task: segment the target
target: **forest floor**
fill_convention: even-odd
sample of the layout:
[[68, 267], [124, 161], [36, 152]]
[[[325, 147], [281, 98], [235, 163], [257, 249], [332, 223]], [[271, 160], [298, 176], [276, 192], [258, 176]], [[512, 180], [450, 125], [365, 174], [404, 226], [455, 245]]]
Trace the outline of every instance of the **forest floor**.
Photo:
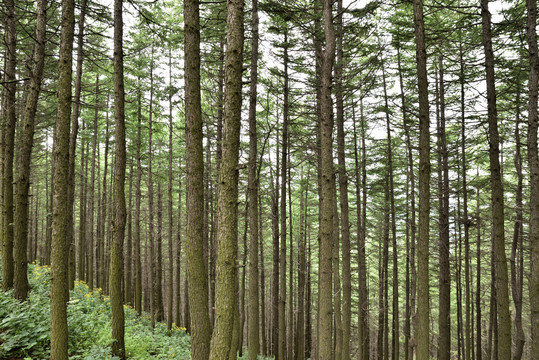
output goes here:
[[[22, 303], [14, 299], [12, 292], [0, 292], [0, 359], [12, 360], [19, 359], [48, 359], [50, 350], [50, 299], [49, 295], [50, 275], [50, 267], [31, 264], [29, 268], [29, 280], [31, 289], [28, 300]], [[102, 293], [101, 289], [90, 290], [84, 282], [76, 281], [74, 290], [70, 291], [70, 300], [68, 304], [69, 350], [69, 359], [114, 359], [111, 355], [111, 316], [110, 299]], [[149, 315], [145, 313], [141, 316], [130, 306], [125, 305], [125, 340], [127, 357], [133, 359], [190, 359], [190, 338], [185, 329], [174, 325], [172, 331], [167, 331], [165, 323], [157, 323], [152, 330]]]

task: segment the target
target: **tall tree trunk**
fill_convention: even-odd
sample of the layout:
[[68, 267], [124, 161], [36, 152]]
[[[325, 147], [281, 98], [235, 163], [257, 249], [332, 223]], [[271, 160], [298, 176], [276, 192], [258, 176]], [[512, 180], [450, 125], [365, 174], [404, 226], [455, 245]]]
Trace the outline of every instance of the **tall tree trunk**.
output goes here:
[[332, 254], [333, 298], [334, 304], [333, 308], [334, 312], [333, 321], [334, 326], [333, 331], [334, 336], [333, 342], [334, 360], [341, 360], [342, 354], [342, 335], [343, 331], [342, 328], [341, 297], [342, 287], [341, 289], [340, 270], [340, 237], [339, 216], [337, 202], [336, 178], [334, 173], [332, 184], [332, 196], [334, 200], [333, 205], [333, 237]]
[[[40, 92], [44, 65], [46, 33], [46, 11], [47, 5], [46, 0], [37, 0], [37, 13], [35, 35], [35, 44], [32, 68], [30, 74], [30, 79], [23, 118], [23, 123], [20, 138], [20, 147], [18, 163], [17, 194], [17, 205], [15, 209], [14, 224], [14, 297], [23, 301], [27, 298], [28, 289], [27, 262], [28, 216], [28, 198], [30, 182], [30, 174], [31, 156], [34, 138], [35, 120], [38, 100]], [[37, 232], [36, 235], [36, 247], [37, 245]], [[6, 253], [2, 253], [4, 259]]]
[[[308, 181], [304, 183], [303, 174], [303, 167], [301, 170], [301, 178], [300, 182], [302, 186], [300, 193], [300, 216], [298, 250], [298, 309], [296, 329], [297, 335], [297, 339], [295, 353], [295, 360], [305, 360], [305, 292], [306, 262], [306, 236], [305, 232], [306, 208], [306, 202], [308, 190], [307, 187]], [[305, 185], [305, 191], [303, 188]]]
[[148, 224], [148, 228], [150, 261], [149, 274], [150, 282], [149, 286], [150, 296], [150, 315], [152, 329], [155, 325], [156, 317], [158, 315], [157, 302], [157, 276], [156, 272], [157, 268], [155, 263], [156, 257], [155, 251], [156, 252], [154, 228], [154, 199], [152, 165], [152, 160], [153, 150], [152, 146], [153, 138], [153, 108], [154, 86], [154, 46], [152, 42], [151, 52], [150, 69], [150, 95], [148, 121], [148, 172], [147, 180], [148, 194], [148, 213], [149, 217]]
[[6, 46], [5, 53], [4, 83], [2, 87], [2, 121], [1, 125], [2, 131], [2, 185], [3, 189], [2, 206], [2, 226], [1, 233], [3, 241], [2, 258], [2, 287], [3, 291], [7, 291], [13, 287], [14, 277], [14, 260], [13, 256], [14, 236], [13, 222], [14, 218], [13, 189], [13, 169], [14, 147], [16, 120], [16, 90], [17, 92], [16, 69], [17, 58], [16, 49], [17, 42], [16, 33], [16, 12], [14, 0], [5, 0], [6, 13], [5, 24], [6, 29], [5, 42]]
[[217, 248], [216, 297], [215, 324], [210, 347], [210, 360], [227, 359], [230, 351], [232, 338], [230, 330], [234, 325], [234, 318], [232, 309], [236, 309], [237, 247], [237, 231], [238, 213], [237, 209], [238, 193], [238, 167], [241, 113], [241, 100], [243, 49], [244, 38], [243, 29], [243, 1], [235, 0], [227, 0], [227, 43], [225, 57], [225, 78], [224, 119], [222, 149], [223, 153], [219, 175], [218, 190], [218, 221]]
[[[515, 310], [515, 351], [513, 355], [513, 360], [520, 360], [522, 357], [525, 339], [522, 322], [522, 301], [523, 279], [523, 250], [522, 246], [523, 238], [523, 205], [522, 200], [523, 194], [523, 181], [522, 164], [520, 126], [520, 84], [517, 84], [516, 107], [515, 138], [515, 151], [514, 162], [517, 175], [517, 185], [515, 197], [515, 207], [516, 217], [514, 227], [510, 261], [512, 294]], [[517, 258], [519, 262], [517, 265]]]
[[[366, 181], [366, 177], [360, 176], [360, 168], [357, 129], [355, 115], [355, 109], [353, 115], [354, 149], [355, 172], [356, 184], [356, 211], [357, 233], [358, 261], [358, 277], [359, 281], [358, 290], [358, 310], [359, 360], [367, 360], [369, 356], [369, 347], [368, 310], [367, 281], [365, 247], [365, 223], [363, 222], [362, 211], [365, 205], [360, 202], [366, 202], [366, 187], [364, 193], [361, 195], [362, 182]], [[366, 170], [365, 163], [365, 157], [362, 155], [362, 168]], [[360, 102], [362, 116], [363, 114], [363, 101], [361, 97]], [[363, 116], [360, 119], [362, 126], [364, 130], [363, 121]], [[364, 135], [362, 139], [364, 144]]]
[[124, 303], [133, 305], [133, 293], [132, 289], [133, 279], [133, 247], [132, 224], [132, 205], [133, 191], [132, 193], [133, 186], [134, 168], [133, 159], [131, 159], [131, 162], [129, 174], [128, 207], [129, 210], [127, 214], [127, 247], [125, 253], [126, 255], [124, 264], [125, 268], [124, 273]]
[[[76, 263], [77, 271], [77, 277], [80, 281], [85, 279], [86, 245], [86, 194], [86, 187], [87, 183], [84, 170], [87, 160], [86, 149], [88, 148], [85, 140], [81, 140], [81, 147], [80, 168], [79, 181], [80, 185], [79, 194], [79, 240], [77, 250], [77, 259]], [[84, 121], [82, 125], [82, 131], [86, 130]]]
[[430, 194], [430, 144], [428, 86], [425, 44], [425, 35], [422, 0], [413, 0], [416, 48], [419, 100], [419, 175], [419, 232], [417, 248], [418, 252], [418, 271], [417, 280], [418, 300], [416, 322], [417, 360], [428, 360], [430, 356], [429, 348], [430, 342], [429, 319], [430, 315], [429, 292], [429, 248]]
[[182, 221], [182, 186], [181, 177], [180, 177], [178, 189], [178, 216], [177, 225], [176, 248], [176, 257], [175, 280], [176, 293], [175, 296], [175, 320], [176, 326], [180, 326], [185, 320], [182, 321], [181, 311], [182, 307], [181, 275], [181, 271], [182, 239], [181, 235]]
[[[448, 155], [445, 125], [446, 121], [445, 116], [445, 102], [444, 73], [442, 56], [440, 54], [439, 59], [439, 77], [438, 96], [439, 112], [438, 135], [438, 171], [439, 177], [438, 181], [439, 187], [439, 251], [439, 328], [439, 360], [449, 360], [451, 347], [450, 296], [450, 290], [451, 286], [450, 277], [449, 250], [449, 186], [448, 163]], [[467, 217], [466, 204], [465, 206], [465, 220]]]
[[333, 313], [332, 294], [332, 253], [333, 231], [333, 209], [335, 200], [332, 192], [334, 179], [333, 158], [332, 150], [333, 146], [333, 120], [331, 95], [332, 81], [332, 72], [335, 55], [335, 35], [333, 23], [332, 0], [323, 0], [323, 19], [325, 38], [325, 48], [322, 55], [320, 87], [320, 107], [321, 111], [320, 126], [320, 176], [321, 182], [320, 197], [320, 229], [319, 272], [319, 313], [318, 328], [322, 329], [317, 337], [318, 343], [318, 360], [328, 360], [332, 358], [332, 317]]
[[109, 282], [112, 317], [112, 354], [122, 359], [126, 359], [124, 333], [124, 316], [122, 287], [123, 269], [123, 248], [126, 220], [125, 187], [126, 158], [125, 123], [125, 101], [123, 59], [123, 0], [115, 0], [114, 5], [114, 98], [115, 130], [115, 167], [113, 193], [114, 216], [112, 223], [112, 241], [111, 245]]
[[69, 296], [67, 278], [67, 261], [69, 246], [67, 235], [68, 215], [69, 210], [67, 201], [69, 156], [69, 143], [71, 108], [72, 57], [75, 17], [73, 0], [62, 0], [62, 12], [58, 88], [58, 106], [54, 137], [55, 148], [53, 161], [55, 165], [54, 174], [52, 240], [51, 263], [50, 308], [51, 330], [50, 334], [51, 346], [50, 354], [52, 359], [59, 360], [68, 359], [68, 344], [67, 303]]
[[[278, 337], [279, 305], [279, 205], [278, 207], [279, 199], [279, 164], [280, 166], [279, 155], [278, 138], [277, 140], [277, 145], [276, 154], [277, 162], [276, 175], [272, 177], [272, 233], [273, 255], [272, 278], [272, 318], [271, 327], [272, 349], [271, 354], [278, 357], [278, 346], [279, 342]], [[275, 184], [273, 183], [273, 177], [275, 179]]]
[[477, 233], [477, 271], [476, 277], [477, 281], [476, 290], [476, 315], [477, 337], [476, 344], [477, 348], [476, 353], [476, 360], [482, 360], [483, 351], [482, 348], [482, 326], [481, 303], [481, 237], [481, 221], [480, 214], [479, 191], [478, 187], [476, 197], [477, 202], [476, 205]]
[[535, 354], [539, 353], [539, 197], [535, 195], [539, 193], [539, 161], [537, 141], [538, 121], [538, 113], [537, 109], [538, 97], [539, 57], [537, 42], [536, 26], [537, 22], [537, 3], [532, 0], [526, 0], [527, 12], [527, 38], [530, 64], [529, 81], [528, 118], [528, 159], [530, 170], [530, 215], [529, 236], [531, 255], [531, 261], [529, 285], [530, 299], [531, 323], [531, 354]]
[[249, 205], [249, 229], [250, 233], [249, 250], [249, 299], [248, 304], [249, 308], [248, 313], [248, 348], [249, 360], [256, 360], [260, 352], [259, 321], [259, 285], [258, 281], [259, 271], [258, 251], [259, 237], [259, 208], [258, 197], [259, 179], [256, 172], [257, 167], [257, 163], [256, 159], [258, 150], [257, 145], [258, 140], [257, 133], [256, 113], [257, 93], [258, 67], [258, 40], [259, 33], [258, 4], [258, 0], [252, 0], [252, 10], [251, 29], [252, 33], [251, 58], [251, 65], [250, 72], [251, 76], [249, 104], [249, 153], [248, 196], [250, 200]]
[[[200, 25], [199, 0], [184, 0], [185, 75], [186, 151], [187, 212], [187, 272], [186, 281], [188, 286], [189, 316], [193, 326], [188, 328], [191, 332], [191, 350], [193, 359], [208, 359], [210, 350], [210, 327], [208, 307], [208, 287], [203, 255], [203, 226], [202, 222], [204, 207], [204, 190], [202, 181], [204, 172], [202, 138], [202, 121], [200, 91]], [[187, 319], [183, 320], [188, 323]]]
[[[467, 167], [468, 165], [466, 159], [466, 141], [465, 126], [466, 122], [465, 113], [465, 91], [464, 84], [465, 80], [462, 41], [459, 45], [460, 73], [459, 78], [460, 86], [461, 134], [462, 182], [463, 206], [464, 228], [465, 258], [465, 265], [466, 307], [466, 359], [470, 360], [470, 351], [472, 339], [471, 340], [472, 335], [469, 333], [470, 325], [472, 321], [469, 306], [471, 301], [470, 266], [470, 252], [469, 235], [470, 221], [468, 218], [468, 204], [467, 181]], [[479, 327], [476, 331], [480, 331]]]
[[[135, 217], [134, 221], [135, 225], [134, 237], [135, 257], [135, 309], [140, 316], [142, 309], [142, 266], [141, 243], [140, 217], [141, 209], [141, 180], [142, 176], [141, 155], [141, 133], [142, 123], [141, 125], [142, 117], [141, 90], [139, 86], [137, 90], [137, 129], [136, 152], [137, 169], [136, 172], [135, 201]], [[138, 80], [138, 84], [140, 87], [140, 77]]]
[[493, 258], [495, 274], [496, 297], [498, 318], [498, 354], [501, 359], [510, 359], [512, 347], [511, 334], [511, 319], [509, 309], [508, 280], [507, 260], [505, 252], [504, 223], [504, 206], [502, 180], [500, 165], [499, 135], [498, 131], [494, 66], [494, 56], [492, 48], [492, 41], [490, 19], [490, 13], [488, 9], [488, 0], [481, 0], [482, 30], [482, 37], [485, 55], [485, 64], [487, 87], [489, 138], [490, 178], [491, 186], [492, 224]]
[[90, 196], [88, 208], [89, 218], [88, 229], [89, 227], [88, 260], [88, 285], [90, 290], [93, 290], [94, 284], [94, 261], [95, 257], [94, 238], [95, 238], [94, 225], [95, 213], [94, 215], [95, 193], [95, 182], [96, 176], [95, 172], [96, 166], [97, 138], [98, 125], [99, 103], [99, 74], [96, 75], [95, 94], [94, 115], [93, 124], [92, 147], [92, 158], [90, 186]]
[[277, 360], [286, 360], [286, 347], [287, 343], [286, 332], [286, 238], [287, 234], [286, 225], [287, 216], [286, 205], [286, 194], [287, 182], [286, 177], [287, 173], [288, 133], [289, 107], [289, 87], [288, 64], [289, 60], [288, 53], [288, 28], [286, 28], [284, 36], [284, 43], [286, 44], [284, 48], [283, 63], [284, 68], [283, 111], [282, 149], [281, 157], [282, 161], [281, 170], [281, 179], [282, 183], [280, 189], [281, 193], [280, 198], [280, 242], [279, 283], [278, 334], [278, 352]]
[[343, 332], [342, 337], [342, 352], [341, 358], [344, 360], [350, 360], [351, 305], [351, 264], [350, 255], [351, 251], [350, 240], [349, 206], [348, 197], [348, 180], [345, 161], [346, 157], [345, 150], [344, 115], [343, 86], [343, 69], [344, 65], [343, 46], [343, 7], [342, 0], [337, 1], [337, 15], [338, 13], [336, 34], [337, 38], [337, 49], [335, 69], [335, 91], [338, 155], [338, 172], [340, 203], [341, 217], [342, 245], [342, 328]]
[[237, 356], [242, 357], [243, 355], [243, 345], [244, 331], [246, 318], [245, 309], [246, 311], [245, 302], [246, 271], [247, 269], [247, 236], [249, 229], [249, 207], [250, 199], [247, 195], [245, 204], [244, 219], [243, 246], [241, 260], [241, 265], [237, 268], [242, 268], [241, 279], [238, 271], [238, 286], [239, 284], [238, 293], [238, 345], [237, 347], [239, 352]]
[[155, 292], [156, 298], [156, 319], [158, 322], [162, 322], [164, 318], [163, 290], [162, 282], [163, 284], [163, 272], [162, 237], [163, 233], [162, 228], [163, 218], [162, 220], [163, 206], [162, 197], [161, 182], [158, 182], [158, 192], [157, 196], [158, 200], [157, 209], [157, 233], [156, 250], [157, 254], [156, 271]]
[[[87, 0], [82, 0], [80, 7], [80, 12], [78, 26], [77, 45], [77, 57], [75, 81], [75, 88], [73, 100], [73, 105], [72, 120], [69, 149], [68, 198], [67, 196], [68, 206], [68, 238], [70, 242], [70, 251], [69, 288], [73, 290], [75, 277], [75, 261], [74, 263], [75, 251], [74, 220], [75, 180], [75, 167], [76, 147], [79, 125], [80, 106], [82, 82], [83, 50], [85, 19]], [[80, 244], [79, 249], [82, 250], [82, 244]]]
[[268, 344], [269, 338], [266, 324], [269, 324], [268, 315], [268, 302], [266, 298], [266, 277], [264, 251], [264, 247], [262, 207], [262, 202], [260, 197], [259, 200], [259, 208], [258, 212], [259, 224], [259, 246], [260, 256], [259, 260], [260, 272], [260, 278], [259, 282], [260, 286], [260, 298], [259, 302], [260, 306], [260, 328], [259, 332], [260, 338], [260, 348], [259, 353], [264, 356], [268, 356], [269, 354]]
[[[173, 209], [172, 186], [172, 175], [173, 153], [173, 144], [172, 140], [173, 136], [172, 93], [172, 83], [169, 95], [169, 137], [168, 145], [169, 149], [168, 158], [168, 186], [167, 191], [168, 199], [167, 203], [168, 215], [168, 229], [167, 233], [168, 241], [168, 252], [169, 262], [168, 266], [167, 295], [167, 328], [170, 332], [172, 328], [173, 318], [173, 287], [174, 262], [173, 251]], [[171, 49], [169, 46], [169, 80], [172, 82], [172, 62]], [[179, 327], [179, 321], [175, 324]]]

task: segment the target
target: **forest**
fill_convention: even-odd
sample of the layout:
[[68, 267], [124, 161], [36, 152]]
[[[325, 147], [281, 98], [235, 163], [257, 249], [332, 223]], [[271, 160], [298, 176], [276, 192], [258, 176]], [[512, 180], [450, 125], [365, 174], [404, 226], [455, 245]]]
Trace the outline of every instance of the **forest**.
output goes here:
[[3, 0], [0, 6], [0, 51], [2, 55], [0, 121], [0, 239], [1, 246], [0, 359], [216, 359], [341, 360], [393, 359], [533, 360], [539, 355], [539, 204], [537, 0], [249, 0], [160, 0]]

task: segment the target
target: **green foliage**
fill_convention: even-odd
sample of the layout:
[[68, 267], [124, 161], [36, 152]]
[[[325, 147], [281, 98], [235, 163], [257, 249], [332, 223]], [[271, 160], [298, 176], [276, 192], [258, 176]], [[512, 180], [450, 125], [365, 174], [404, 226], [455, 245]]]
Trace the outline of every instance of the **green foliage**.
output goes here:
[[[11, 292], [0, 293], [0, 358], [27, 357], [34, 359], [44, 359], [49, 357], [50, 343], [50, 315], [49, 311], [50, 303], [49, 295], [50, 275], [50, 267], [31, 264], [29, 268], [29, 277], [32, 290], [28, 300], [22, 303], [14, 299]], [[110, 299], [102, 294], [101, 288], [91, 291], [83, 281], [77, 281], [68, 303], [69, 352], [71, 359], [114, 359], [110, 353], [112, 343]], [[174, 326], [172, 331], [167, 331], [165, 324], [158, 323], [152, 330], [148, 315], [139, 316], [134, 309], [125, 305], [125, 336], [127, 357], [134, 359], [187, 359], [190, 355], [190, 339], [184, 328]]]

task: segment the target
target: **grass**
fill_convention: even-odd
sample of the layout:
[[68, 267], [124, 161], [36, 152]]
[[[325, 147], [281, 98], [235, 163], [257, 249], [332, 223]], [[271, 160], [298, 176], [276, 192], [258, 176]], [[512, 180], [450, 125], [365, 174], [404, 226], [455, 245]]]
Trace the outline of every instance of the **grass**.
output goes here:
[[[14, 299], [12, 292], [0, 293], [0, 359], [48, 359], [50, 350], [50, 300], [49, 295], [50, 267], [31, 264], [29, 268], [29, 278], [31, 289], [28, 300], [22, 303]], [[67, 310], [68, 314], [69, 348], [70, 359], [113, 359], [110, 353], [112, 343], [111, 332], [111, 311], [109, 298], [103, 295], [100, 289], [89, 290], [88, 286], [82, 281], [77, 281], [74, 288], [71, 292]], [[173, 326], [172, 331], [167, 331], [165, 324], [159, 323], [152, 330], [148, 314], [139, 316], [132, 307], [125, 305], [125, 339], [127, 356], [132, 359], [188, 359], [190, 355], [190, 339], [184, 328]]]

